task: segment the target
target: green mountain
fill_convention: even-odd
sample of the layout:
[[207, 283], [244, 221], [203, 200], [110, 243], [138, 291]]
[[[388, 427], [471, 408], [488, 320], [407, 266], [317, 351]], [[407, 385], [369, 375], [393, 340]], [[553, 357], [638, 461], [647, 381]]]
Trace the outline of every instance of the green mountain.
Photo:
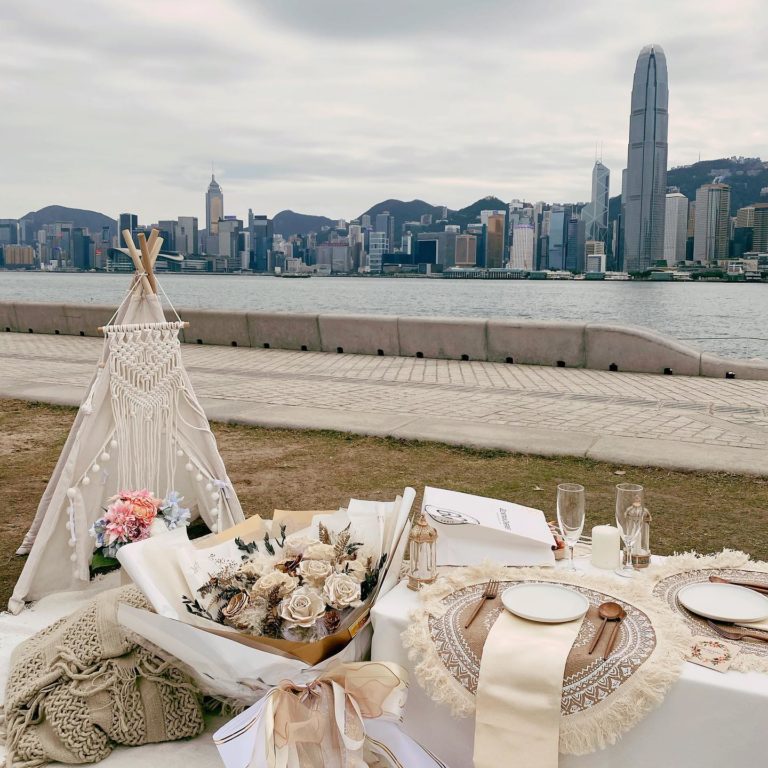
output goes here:
[[[730, 214], [734, 216], [739, 208], [761, 201], [768, 202], [768, 194], [760, 195], [763, 189], [768, 190], [768, 163], [758, 158], [722, 158], [720, 159], [701, 161], [688, 166], [682, 166], [670, 169], [667, 176], [667, 183], [670, 187], [675, 186], [691, 201], [695, 200], [697, 189], [704, 184], [711, 183], [716, 180], [731, 186]], [[613, 220], [618, 216], [620, 205], [620, 195], [610, 199], [610, 216]]]
[[320, 232], [323, 227], [334, 227], [335, 221], [324, 216], [302, 214], [289, 210], [284, 210], [275, 215], [273, 219], [273, 232], [287, 238], [292, 235], [305, 235], [311, 232]]
[[461, 225], [462, 228], [471, 223], [478, 221], [480, 216], [480, 212], [484, 210], [507, 210], [508, 204], [494, 196], [487, 196], [458, 211], [451, 211], [449, 214], [449, 223]]
[[47, 224], [53, 224], [57, 222], [70, 222], [73, 227], [81, 227], [88, 228], [92, 235], [100, 235], [102, 227], [109, 226], [111, 236], [116, 234], [117, 226], [117, 221], [102, 213], [84, 209], [71, 208], [57, 205], [52, 205], [27, 213], [22, 219], [31, 223], [33, 232]]

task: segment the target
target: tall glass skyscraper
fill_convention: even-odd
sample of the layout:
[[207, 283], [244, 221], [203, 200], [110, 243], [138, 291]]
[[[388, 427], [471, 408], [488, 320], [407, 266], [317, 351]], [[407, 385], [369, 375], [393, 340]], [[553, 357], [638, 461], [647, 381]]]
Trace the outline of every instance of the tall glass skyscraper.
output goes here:
[[643, 47], [639, 55], [635, 70], [632, 92], [627, 167], [625, 176], [623, 228], [624, 269], [628, 271], [641, 271], [650, 268], [658, 260], [664, 260], [664, 243], [668, 141], [668, 75], [665, 55], [661, 46], [654, 44]]
[[582, 209], [581, 217], [585, 224], [587, 240], [601, 241], [607, 244], [608, 238], [609, 194], [610, 170], [599, 160], [595, 162], [592, 174], [592, 186], [591, 201]]

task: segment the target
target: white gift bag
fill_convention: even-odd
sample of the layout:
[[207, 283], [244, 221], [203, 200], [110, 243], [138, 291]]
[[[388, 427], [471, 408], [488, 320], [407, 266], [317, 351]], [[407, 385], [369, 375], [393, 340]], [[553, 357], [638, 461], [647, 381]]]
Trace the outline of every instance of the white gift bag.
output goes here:
[[430, 523], [438, 531], [437, 552], [437, 564], [456, 566], [478, 565], [487, 560], [510, 566], [554, 566], [554, 539], [542, 511], [505, 501], [436, 488], [425, 487], [422, 509]]

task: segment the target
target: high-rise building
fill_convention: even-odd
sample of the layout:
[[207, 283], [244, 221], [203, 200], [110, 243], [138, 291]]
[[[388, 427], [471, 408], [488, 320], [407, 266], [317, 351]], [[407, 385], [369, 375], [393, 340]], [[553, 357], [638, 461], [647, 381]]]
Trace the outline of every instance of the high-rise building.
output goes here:
[[166, 251], [177, 251], [177, 220], [159, 220], [157, 225], [159, 232], [159, 236], [163, 238], [162, 250]]
[[534, 270], [535, 239], [534, 234], [534, 226], [531, 224], [518, 224], [513, 227], [513, 233], [509, 267], [514, 269], [518, 269], [530, 271]]
[[242, 269], [241, 244], [241, 235], [243, 228], [243, 221], [233, 216], [221, 219], [217, 222], [218, 226], [218, 251], [216, 255], [226, 258], [227, 262], [226, 269], [231, 272]]
[[736, 227], [743, 228], [750, 228], [754, 226], [754, 220], [755, 206], [747, 206], [738, 209], [736, 219]]
[[575, 273], [583, 273], [585, 260], [585, 222], [577, 216], [572, 215], [568, 222], [568, 235], [566, 253], [565, 269]]
[[122, 234], [125, 229], [130, 230], [132, 237], [138, 228], [138, 219], [137, 215], [129, 213], [120, 213], [118, 219], [118, 247], [127, 247]]
[[664, 259], [669, 267], [686, 260], [686, 249], [688, 218], [688, 198], [680, 192], [666, 194], [665, 228], [664, 251]]
[[19, 222], [15, 219], [0, 219], [0, 247], [7, 245], [14, 245], [19, 243]]
[[272, 271], [274, 265], [270, 264], [270, 257], [273, 247], [273, 222], [265, 215], [257, 215], [249, 208], [248, 219], [248, 224], [250, 252], [250, 269], [256, 272], [263, 272]]
[[596, 240], [587, 240], [585, 243], [585, 272], [590, 273], [598, 273], [606, 271], [606, 263], [605, 242]]
[[585, 223], [585, 237], [590, 240], [597, 240], [607, 243], [608, 239], [609, 189], [610, 179], [610, 170], [600, 161], [596, 161], [592, 173], [592, 189], [590, 202], [582, 209], [581, 217]]
[[755, 203], [754, 208], [753, 237], [752, 249], [756, 252], [763, 253], [768, 253], [768, 203]]
[[382, 268], [382, 260], [383, 254], [389, 252], [389, 241], [385, 232], [376, 231], [370, 233], [369, 237], [368, 256], [368, 267], [370, 272], [375, 273], [380, 273]]
[[455, 266], [460, 267], [472, 267], [476, 266], [476, 253], [477, 239], [474, 235], [466, 234], [460, 234], [456, 236]]
[[395, 242], [395, 217], [387, 211], [381, 213], [376, 215], [375, 224], [375, 232], [384, 233], [387, 237], [388, 245], [390, 249], [394, 250]]
[[480, 214], [480, 222], [486, 227], [485, 244], [485, 254], [484, 267], [489, 268], [501, 268], [505, 262], [506, 240], [505, 234], [506, 211], [500, 210], [482, 210]]
[[714, 183], [704, 185], [697, 189], [694, 240], [694, 260], [705, 264], [728, 258], [730, 192], [730, 188], [727, 184]]
[[223, 191], [212, 173], [212, 178], [206, 193], [206, 228], [208, 236], [218, 235], [219, 229], [219, 221], [224, 218], [223, 197]]
[[632, 89], [627, 166], [625, 179], [623, 225], [623, 244], [624, 268], [628, 271], [644, 271], [664, 258], [664, 241], [667, 175], [668, 93], [668, 78], [665, 54], [660, 45], [648, 45], [642, 49], [637, 60]]
[[92, 241], [87, 229], [78, 227], [72, 229], [71, 237], [72, 265], [75, 269], [88, 270], [92, 267], [91, 251]]
[[183, 216], [178, 218], [176, 226], [176, 250], [184, 256], [195, 255], [198, 251], [198, 221], [197, 217]]
[[566, 270], [566, 255], [568, 240], [568, 226], [571, 216], [570, 206], [553, 206], [549, 219], [548, 238], [548, 253], [547, 268], [551, 270]]

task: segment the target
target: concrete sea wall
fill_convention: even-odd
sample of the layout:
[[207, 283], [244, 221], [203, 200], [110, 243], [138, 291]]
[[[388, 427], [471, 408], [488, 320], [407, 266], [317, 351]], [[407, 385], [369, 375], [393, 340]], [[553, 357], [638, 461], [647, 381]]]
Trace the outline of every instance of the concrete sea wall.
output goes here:
[[[185, 343], [377, 355], [488, 361], [511, 364], [539, 365], [627, 372], [768, 380], [768, 364], [757, 361], [724, 358], [704, 352], [663, 335], [643, 328], [599, 323], [492, 319], [252, 312], [190, 309], [178, 311], [191, 326], [182, 332]], [[0, 332], [102, 336], [97, 328], [107, 322], [116, 308], [109, 306], [19, 302], [0, 302]]]

